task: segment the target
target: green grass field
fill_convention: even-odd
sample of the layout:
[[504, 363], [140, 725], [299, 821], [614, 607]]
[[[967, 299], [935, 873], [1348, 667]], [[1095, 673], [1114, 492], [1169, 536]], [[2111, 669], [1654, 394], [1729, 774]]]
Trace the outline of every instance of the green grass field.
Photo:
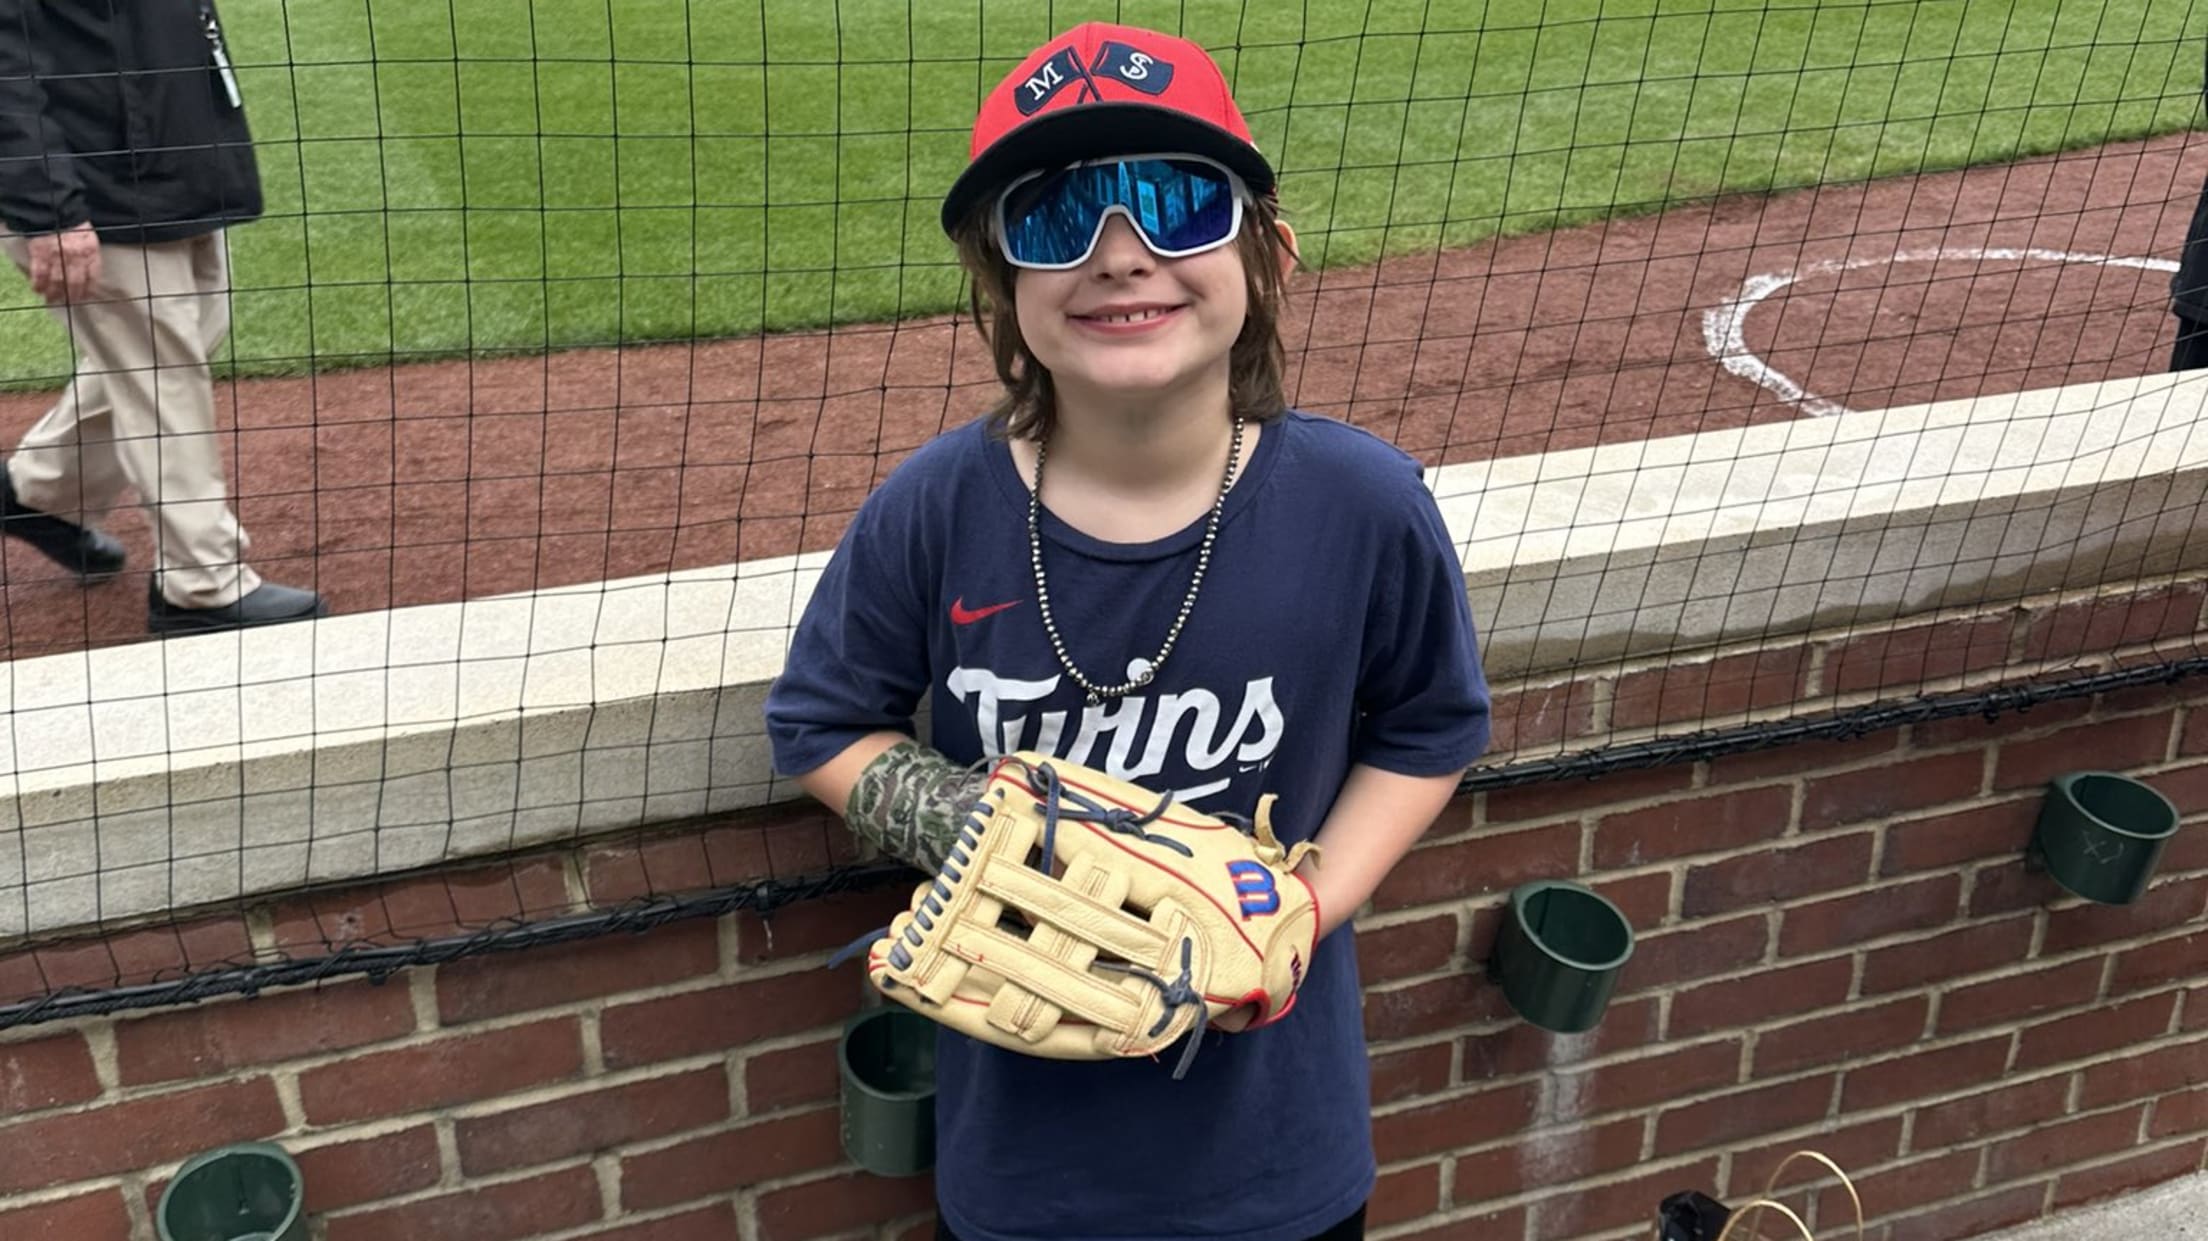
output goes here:
[[[936, 199], [964, 159], [967, 126], [979, 93], [1052, 30], [1094, 16], [1183, 30], [1218, 51], [1260, 141], [1284, 172], [1284, 199], [1312, 261], [1326, 265], [1669, 205], [1718, 192], [1756, 191], [1989, 161], [2184, 128], [2196, 117], [2207, 15], [2191, 0], [1441, 0], [1180, 0], [1073, 3], [1024, 0], [407, 0], [224, 0], [262, 158], [270, 216], [236, 233], [235, 366], [247, 373], [287, 372], [412, 356], [734, 334], [954, 309], [961, 288], [935, 221]], [[48, 386], [68, 367], [63, 337], [10, 269], [0, 274], [0, 383]]]

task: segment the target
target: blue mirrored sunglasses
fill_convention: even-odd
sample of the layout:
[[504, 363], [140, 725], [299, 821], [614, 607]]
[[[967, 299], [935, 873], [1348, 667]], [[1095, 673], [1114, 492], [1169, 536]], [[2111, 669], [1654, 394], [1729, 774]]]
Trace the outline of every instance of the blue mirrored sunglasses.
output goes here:
[[1063, 270], [1079, 266], [1090, 257], [1110, 216], [1126, 217], [1149, 250], [1164, 258], [1182, 258], [1215, 249], [1233, 240], [1240, 228], [1247, 191], [1235, 173], [1208, 159], [1183, 154], [1091, 160], [1065, 168], [1030, 173], [1011, 184], [997, 199], [996, 224], [1002, 252], [1014, 266], [1042, 270]]

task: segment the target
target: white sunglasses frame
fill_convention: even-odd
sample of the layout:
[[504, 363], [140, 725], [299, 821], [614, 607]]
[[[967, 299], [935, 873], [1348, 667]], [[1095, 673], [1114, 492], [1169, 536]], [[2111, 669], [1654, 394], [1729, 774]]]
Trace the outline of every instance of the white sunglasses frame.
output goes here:
[[[997, 194], [991, 216], [1000, 252], [1011, 265], [1022, 270], [1061, 271], [1076, 269], [1090, 260], [1109, 220], [1116, 214], [1126, 219], [1145, 247], [1160, 258], [1179, 259], [1206, 253], [1232, 243], [1240, 234], [1244, 220], [1244, 205], [1251, 193], [1243, 179], [1231, 169], [1211, 157], [1186, 152], [1132, 154], [1097, 158], [1031, 171], [1015, 179]], [[1186, 250], [1170, 251], [1157, 247], [1128, 208], [1115, 203], [1100, 214], [1095, 229], [1079, 258], [1063, 264], [1044, 264], [1020, 261], [1011, 252], [1005, 206], [1014, 192], [1026, 183], [1073, 169], [1147, 160], [1194, 161], [1219, 172], [1229, 185], [1233, 213], [1228, 231], [1220, 240]]]

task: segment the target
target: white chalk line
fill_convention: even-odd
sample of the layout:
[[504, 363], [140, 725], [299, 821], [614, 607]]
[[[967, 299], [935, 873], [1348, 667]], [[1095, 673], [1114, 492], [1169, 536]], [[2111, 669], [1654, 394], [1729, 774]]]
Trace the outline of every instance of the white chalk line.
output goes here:
[[1820, 261], [1792, 271], [1750, 276], [1736, 296], [1702, 313], [1704, 343], [1713, 360], [1730, 373], [1761, 386], [1811, 416], [1822, 417], [1854, 412], [1840, 402], [1809, 392], [1804, 385], [1754, 353], [1746, 343], [1745, 328], [1748, 316], [1761, 301], [1807, 277], [1836, 274], [1879, 265], [1960, 260], [1985, 261], [2041, 261], [2176, 272], [2178, 263], [2165, 259], [2028, 248], [1945, 247], [1923, 250], [1906, 250], [1882, 257]]

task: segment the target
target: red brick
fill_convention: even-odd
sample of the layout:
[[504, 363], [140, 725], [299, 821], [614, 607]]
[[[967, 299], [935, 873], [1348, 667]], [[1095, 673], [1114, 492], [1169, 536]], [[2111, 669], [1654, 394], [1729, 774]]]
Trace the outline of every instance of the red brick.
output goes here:
[[475, 1034], [444, 1038], [425, 1044], [370, 1053], [309, 1070], [299, 1075], [299, 1089], [308, 1122], [327, 1125], [424, 1111], [478, 1099], [495, 1098], [526, 1088], [574, 1077], [582, 1068], [581, 1032], [576, 1018], [563, 1017]]
[[1481, 972], [1469, 970], [1447, 974], [1427, 981], [1369, 991], [1364, 996], [1364, 1018], [1368, 1040], [1376, 1044], [1431, 1035], [1477, 1022], [1493, 1021], [1513, 1015], [1499, 988]]
[[1577, 821], [1509, 832], [1484, 831], [1474, 836], [1415, 848], [1380, 884], [1372, 897], [1375, 909], [1390, 910], [1453, 901], [1500, 891], [1531, 880], [1575, 877], [1579, 872], [1581, 828]]
[[1613, 904], [1630, 925], [1637, 927], [1652, 927], [1663, 923], [1669, 916], [1673, 878], [1669, 872], [1654, 872], [1621, 878], [1587, 877], [1584, 881], [1589, 888]]
[[1533, 1241], [1562, 1241], [1566, 1238], [1583, 1238], [1630, 1227], [1645, 1227], [1658, 1201], [1681, 1187], [1714, 1183], [1717, 1173], [1717, 1160], [1712, 1156], [1689, 1163], [1673, 1163], [1631, 1179], [1546, 1196], [1535, 1203], [1527, 1235]]
[[[2208, 763], [2194, 763], [2183, 766], [2166, 768], [2141, 778], [2166, 797], [2184, 820], [2192, 820], [2208, 813]], [[2186, 867], [2172, 868], [2173, 855], [2183, 858], [2184, 852], [2179, 846], [2193, 843], [2202, 832], [2179, 832], [2166, 847], [2161, 869], [2166, 873], [2174, 869], [2190, 869]]]
[[804, 1241], [808, 1238], [829, 1236], [865, 1225], [934, 1207], [932, 1176], [886, 1178], [860, 1173], [851, 1173], [776, 1189], [759, 1196], [755, 1210], [760, 1241]]
[[1975, 1085], [1999, 1080], [2004, 1070], [2010, 1039], [2004, 1035], [1933, 1049], [1846, 1069], [1841, 1106], [1847, 1113], [1873, 1110], [1908, 1101], [1933, 1098]]
[[2034, 932], [2034, 917], [2025, 915], [1991, 923], [1970, 924], [1943, 934], [1871, 950], [1865, 953], [1861, 994], [1868, 996], [1918, 987], [1937, 982], [1952, 982], [1974, 974], [2014, 965], [2028, 955]]
[[1547, 1186], [1568, 1185], [1576, 1181], [1626, 1169], [1639, 1163], [1645, 1121], [1637, 1116], [1597, 1124], [1536, 1128], [1510, 1143], [1456, 1157], [1453, 1194], [1458, 1203], [1471, 1203], [1502, 1198]]
[[2154, 1102], [2154, 1112], [2149, 1136], [2158, 1139], [2208, 1130], [2208, 1086], [2162, 1097]]
[[1373, 1138], [1379, 1163], [1387, 1164], [1469, 1147], [1515, 1134], [1532, 1123], [1539, 1096], [1538, 1084], [1527, 1082], [1479, 1091], [1374, 1117]]
[[2045, 872], [2028, 869], [2023, 858], [1979, 868], [1971, 880], [1968, 913], [1974, 919], [1988, 918], [2028, 910], [2036, 911], [2056, 902], [2072, 898]]
[[1784, 787], [1764, 786], [1662, 802], [1653, 806], [1605, 815], [1597, 821], [1594, 839], [1594, 865], [1598, 868], [1620, 868], [1700, 854], [1722, 852], [1778, 838], [1785, 832], [1792, 814], [1792, 793]]
[[1790, 1082], [1760, 1086], [1700, 1100], [1664, 1111], [1658, 1116], [1656, 1150], [1689, 1151], [1742, 1142], [1765, 1134], [1779, 1132], [1825, 1118], [1832, 1098], [1834, 1078], [1828, 1074]]
[[2187, 1032], [2208, 1030], [2208, 986], [2195, 986], [2187, 992], [2182, 1011], [2181, 1028]]
[[2038, 1013], [2090, 1003], [2096, 996], [2103, 968], [2101, 959], [2087, 959], [1977, 983], [1952, 987], [1942, 994], [1937, 1033], [1944, 1035], [2013, 1021]]
[[105, 1241], [130, 1237], [132, 1227], [121, 1191], [112, 1188], [28, 1207], [0, 1208], [0, 1236], [12, 1241]]
[[[1898, 1116], [1887, 1116], [1846, 1124], [1830, 1121], [1818, 1134], [1812, 1147], [1845, 1168], [1859, 1169], [1885, 1164], [1902, 1150], [1903, 1119]], [[1736, 1152], [1726, 1192], [1742, 1199], [1762, 1192], [1783, 1160], [1800, 1148], [1800, 1144], [1775, 1143]], [[1820, 1164], [1807, 1159], [1795, 1161], [1778, 1182], [1778, 1192], [1800, 1198], [1796, 1187], [1828, 1175]], [[1828, 1220], [1841, 1218], [1828, 1213], [1822, 1216]], [[1852, 1225], [1853, 1211], [1849, 1207], [1848, 1218]]]
[[750, 1186], [764, 1181], [829, 1168], [843, 1159], [838, 1108], [822, 1108], [710, 1134], [649, 1152], [623, 1157], [621, 1179], [622, 1206], [631, 1210], [650, 1210]]
[[1440, 1163], [1426, 1163], [1389, 1171], [1381, 1175], [1367, 1203], [1367, 1225], [1376, 1228], [1409, 1221], [1435, 1212], [1440, 1204]]
[[1619, 975], [1619, 988], [1640, 991], [1739, 971], [1761, 962], [1769, 945], [1769, 928], [1763, 914], [1753, 914], [1727, 921], [1694, 924], [1638, 938], [1633, 955]]
[[887, 926], [894, 916], [908, 908], [912, 892], [911, 885], [895, 884], [863, 891], [839, 893], [820, 898], [790, 903], [765, 916], [748, 910], [737, 913], [739, 962], [751, 964], [829, 952], [842, 948], [861, 934]]
[[436, 982], [441, 1019], [448, 1023], [461, 1023], [632, 992], [714, 972], [718, 967], [717, 930], [709, 919], [678, 922], [638, 934], [603, 937], [547, 950], [494, 954], [440, 965]]
[[[1466, 1218], [1452, 1219], [1436, 1225], [1396, 1235], [1395, 1241], [1488, 1241], [1493, 1238], [1514, 1238], [1523, 1236], [1526, 1228], [1527, 1209], [1523, 1206], [1515, 1206]], [[1465, 1199], [1458, 1198], [1455, 1205], [1465, 1205]], [[1478, 1203], [1491, 1200], [1483, 1198]]]
[[2054, 1209], [2062, 1210], [2165, 1183], [2199, 1170], [2208, 1142], [2196, 1139], [2175, 1145], [2141, 1153], [2096, 1167], [2065, 1172], [2058, 1178]]
[[810, 969], [605, 1008], [600, 1023], [605, 1062], [610, 1069], [628, 1068], [677, 1057], [738, 1047], [767, 1038], [806, 1031], [833, 1023], [858, 1008], [859, 986], [853, 966], [838, 970]]
[[855, 857], [853, 835], [831, 811], [806, 799], [709, 819], [682, 833], [654, 838], [640, 845], [624, 844], [595, 850], [584, 858], [584, 882], [593, 904], [610, 905], [644, 896], [662, 896], [721, 888], [762, 878], [811, 873]]
[[[2032, 1182], [1910, 1214], [1892, 1213], [1887, 1236], [1897, 1241], [1907, 1238], [1964, 1238], [1994, 1232], [2039, 1218], [2047, 1189], [2045, 1182]], [[1961, 1186], [1947, 1186], [1951, 1191]]]
[[1911, 725], [1911, 747], [1920, 750], [1935, 750], [1959, 745], [1982, 746], [2013, 736], [2041, 731], [2084, 718], [2090, 713], [2091, 700], [2081, 697], [2043, 702], [2002, 712], [1990, 720], [1979, 714], [1957, 716]]
[[1615, 683], [1610, 724], [1617, 729], [1639, 729], [1667, 723], [1696, 722], [1714, 723], [1755, 710], [1792, 703], [1802, 697], [1809, 652], [1805, 645], [1746, 653], [1695, 663], [1673, 663], [1623, 676]]
[[1812, 1067], [1873, 1056], [1877, 1053], [1913, 1044], [1922, 1036], [1929, 999], [1919, 996], [1827, 1014], [1765, 1032], [1759, 1037], [1754, 1055], [1754, 1076], [1767, 1079]]
[[1790, 848], [1771, 848], [1693, 867], [1687, 874], [1682, 905], [1683, 917], [1700, 918], [1732, 912], [1751, 906], [1796, 900], [1808, 895], [1861, 884], [1869, 878], [1874, 843], [1871, 831], [1822, 838]]
[[745, 1102], [749, 1114], [760, 1115], [790, 1107], [835, 1099], [840, 1091], [840, 1068], [837, 1058], [838, 1038], [830, 1038], [786, 1048], [754, 1053], [744, 1062]]
[[576, 1167], [529, 1178], [397, 1205], [332, 1216], [327, 1220], [327, 1241], [383, 1241], [403, 1237], [464, 1237], [472, 1241], [510, 1241], [578, 1227], [602, 1219], [601, 1198], [596, 1176], [588, 1167]]
[[128, 1100], [87, 1111], [53, 1114], [0, 1126], [0, 1149], [10, 1153], [0, 1164], [0, 1194], [43, 1188], [139, 1170], [228, 1142], [268, 1138], [284, 1130], [286, 1123], [272, 1082], [264, 1076]]
[[2088, 1066], [2084, 1069], [2078, 1104], [2081, 1109], [2094, 1109], [2134, 1099], [2170, 1094], [2208, 1082], [2208, 1040], [2197, 1040]]
[[725, 1120], [731, 1114], [726, 1070], [717, 1065], [687, 1072], [574, 1095], [496, 1113], [460, 1119], [454, 1126], [461, 1171], [468, 1176], [479, 1176], [601, 1152], [629, 1143], [669, 1135]]
[[2178, 751], [2179, 755], [2192, 756], [2208, 754], [2208, 705], [2192, 705], [2185, 708], [2185, 716], [2179, 738]]
[[2115, 1053], [2134, 1044], [2149, 1042], [2165, 1035], [2172, 1023], [2177, 1005], [2176, 993], [2162, 993], [2120, 1003], [2098, 1005], [2086, 1013], [2025, 1028], [2020, 1034], [2019, 1047], [2011, 1070], [2020, 1072]]
[[575, 1241], [730, 1241], [740, 1234], [733, 1202], [717, 1202], [705, 1206], [654, 1219], [581, 1234]]
[[424, 877], [368, 884], [299, 896], [278, 903], [271, 917], [276, 948], [324, 952], [347, 946], [408, 941], [449, 936], [513, 920], [540, 920], [573, 911], [561, 858], [546, 856], [434, 873]]
[[1988, 1158], [1987, 1181], [1996, 1184], [2043, 1173], [2068, 1164], [2090, 1162], [2094, 1159], [2135, 1148], [2145, 1109], [2143, 1104], [2108, 1112], [2065, 1120], [1992, 1144]]
[[2050, 912], [2041, 953], [2052, 956], [2125, 939], [2138, 939], [2199, 922], [2208, 906], [2208, 876], [2194, 879], [2156, 882], [2138, 900], [2128, 905], [2081, 904]]
[[1484, 821], [1491, 823], [1519, 822], [1573, 816], [1590, 809], [1641, 800], [1686, 789], [1694, 776], [1690, 764], [1673, 765], [1613, 771], [1594, 777], [1535, 783], [1485, 792]]
[[2156, 714], [2095, 721], [2035, 739], [2002, 742], [1997, 752], [1992, 787], [1997, 790], [2042, 786], [2061, 773], [2079, 769], [2085, 762], [2100, 770], [2126, 771], [2162, 761], [2169, 746], [2174, 723], [2174, 711], [2163, 711]]
[[1888, 825], [1880, 870], [1886, 876], [1951, 867], [2020, 852], [2028, 842], [2042, 802], [2037, 796], [2010, 799], [1950, 813], [1906, 820]]
[[1568, 738], [1588, 736], [1594, 731], [1595, 686], [1590, 682], [1574, 681], [1495, 695], [1491, 708], [1493, 736], [1484, 762], [1492, 762], [1540, 747], [1554, 747]]
[[0, 1118], [86, 1101], [98, 1096], [102, 1090], [83, 1034], [69, 1033], [0, 1044]]
[[1459, 920], [1451, 913], [1412, 922], [1369, 930], [1358, 928], [1355, 941], [1361, 981], [1367, 986], [1432, 972], [1448, 965], [1456, 951], [1459, 934]]
[[1806, 780], [1799, 824], [1806, 831], [1890, 818], [1903, 813], [1970, 799], [1979, 792], [1985, 763], [1981, 751], [1964, 751], [1921, 757], [1887, 765]]
[[2099, 655], [2125, 647], [2193, 634], [2200, 620], [2202, 588], [2194, 582], [2123, 595], [2119, 594], [2062, 603], [2052, 608], [2034, 611], [2024, 632], [2020, 662], [2033, 662], [2075, 655]]
[[1847, 999], [1854, 968], [1847, 958], [1832, 959], [1763, 971], [1683, 989], [1674, 998], [1666, 1037], [1677, 1040], [1724, 1029], [1744, 1029], [1775, 1017], [1805, 1013], [1838, 1005]]
[[[1949, 1198], [1973, 1185], [1979, 1156], [1973, 1149], [1938, 1157], [1917, 1153], [1900, 1165], [1867, 1175], [1851, 1174], [1865, 1217], [1869, 1219], [1901, 1207]], [[1791, 1169], [1780, 1198], [1798, 1210], [1805, 1202], [1814, 1206], [1820, 1223], [1849, 1238], [1855, 1237], [1856, 1203], [1821, 1166], [1804, 1160]], [[1733, 1182], [1741, 1196], [1748, 1194], [1751, 1183], [1741, 1176]], [[1825, 1149], [1821, 1140], [1813, 1147], [1831, 1156], [1845, 1169], [1851, 1166]], [[1774, 1220], [1767, 1237], [1786, 1227]], [[1761, 1190], [1763, 1181], [1752, 1182], [1754, 1190]], [[1820, 1181], [1805, 1183], [1814, 1173]]]
[[249, 933], [241, 918], [231, 916], [157, 926], [80, 939], [0, 956], [0, 1004], [76, 988], [104, 988], [135, 985], [175, 978], [183, 973], [252, 960], [253, 951]]
[[1826, 692], [1848, 695], [1883, 689], [1913, 690], [1927, 682], [2002, 666], [2008, 659], [2009, 623], [2006, 618], [1979, 618], [1867, 633], [1834, 645], [1827, 652], [1823, 682]]
[[1420, 1045], [1389, 1052], [1376, 1053], [1370, 1057], [1370, 1079], [1371, 1101], [1375, 1107], [1420, 1096], [1440, 1093], [1450, 1087], [1452, 1048], [1448, 1041]]
[[1549, 1107], [1556, 1119], [1574, 1121], [1611, 1112], [1635, 1110], [1741, 1082], [1741, 1039], [1733, 1038], [1662, 1051], [1585, 1070], [1552, 1074]]
[[2047, 1125], [2066, 1115], [2068, 1075], [2055, 1075], [1997, 1087], [1952, 1100], [1927, 1105], [1916, 1110], [1912, 1136], [1912, 1149], [1922, 1151], [1971, 1144], [1974, 1156], [1976, 1143], [2000, 1134]]
[[1948, 874], [1883, 885], [1863, 892], [1792, 907], [1783, 912], [1779, 940], [1780, 956], [1795, 956], [1853, 946], [1892, 935], [1935, 928], [1951, 922], [1959, 913], [1962, 884], [1960, 875]]
[[1902, 737], [1899, 728], [1888, 728], [1858, 737], [1836, 740], [1800, 741], [1710, 759], [1707, 782], [1713, 786], [1751, 783], [1850, 766], [1894, 754]]
[[1612, 1001], [1593, 1030], [1575, 1035], [1559, 1035], [1521, 1021], [1495, 1030], [1467, 1035], [1462, 1040], [1462, 1080], [1471, 1083], [1551, 1069], [1656, 1043], [1659, 1006], [1655, 997]]
[[115, 1035], [121, 1081], [125, 1086], [217, 1076], [237, 1068], [300, 1059], [403, 1037], [413, 1032], [416, 1024], [410, 991], [403, 981], [383, 984], [355, 980], [306, 989], [267, 993], [261, 996], [173, 1010], [117, 1024]]
[[305, 1210], [316, 1215], [425, 1189], [437, 1184], [442, 1174], [441, 1157], [434, 1128], [426, 1124], [390, 1134], [360, 1140], [333, 1143], [295, 1153], [305, 1188]]
[[2208, 974], [2208, 930], [2189, 935], [2156, 941], [2118, 952], [2111, 990], [2113, 996], [2165, 985]]

